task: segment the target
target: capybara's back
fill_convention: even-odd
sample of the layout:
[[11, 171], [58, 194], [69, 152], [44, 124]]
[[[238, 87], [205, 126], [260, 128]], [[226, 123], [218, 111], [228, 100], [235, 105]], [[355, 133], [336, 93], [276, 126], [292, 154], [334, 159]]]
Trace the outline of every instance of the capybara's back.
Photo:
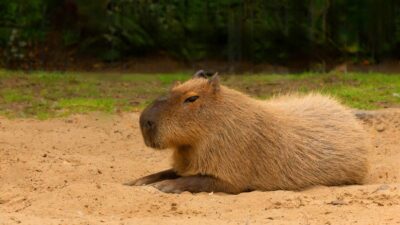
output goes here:
[[285, 141], [280, 147], [276, 149], [277, 155], [275, 155], [283, 160], [278, 160], [280, 168], [288, 168], [282, 171], [288, 179], [280, 179], [281, 182], [277, 182], [275, 188], [292, 189], [296, 189], [318, 184], [323, 185], [361, 184], [364, 179], [368, 171], [368, 164], [367, 162], [369, 146], [369, 142], [366, 133], [359, 122], [351, 111], [337, 102], [337, 101], [329, 97], [316, 94], [311, 94], [304, 96], [300, 96], [290, 95], [276, 98], [267, 102], [265, 107], [276, 110], [282, 123], [280, 128], [287, 129], [277, 136], [278, 139], [284, 135]]
[[367, 162], [369, 143], [365, 132], [351, 111], [332, 98], [316, 94], [301, 96], [292, 95], [275, 98], [268, 101], [262, 101], [251, 98], [239, 92], [220, 85], [218, 76], [208, 79], [198, 76], [184, 83], [176, 85], [167, 96], [158, 99], [145, 109], [140, 118], [141, 129], [146, 145], [157, 149], [174, 148], [172, 169], [148, 176], [130, 183], [136, 185], [151, 184], [162, 191], [178, 193], [184, 191], [198, 192], [203, 191], [217, 191], [235, 193], [251, 190], [274, 190], [281, 189], [292, 190], [305, 188], [314, 185], [333, 185], [358, 184], [362, 182], [367, 172], [368, 166]]

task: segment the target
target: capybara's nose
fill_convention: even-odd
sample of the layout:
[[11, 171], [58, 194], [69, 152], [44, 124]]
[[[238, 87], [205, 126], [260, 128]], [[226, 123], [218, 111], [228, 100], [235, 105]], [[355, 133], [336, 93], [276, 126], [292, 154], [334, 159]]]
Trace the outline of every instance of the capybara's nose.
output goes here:
[[142, 125], [143, 125], [144, 128], [148, 130], [152, 130], [155, 129], [155, 122], [154, 122], [150, 120], [144, 120]]
[[156, 130], [158, 126], [159, 116], [160, 118], [160, 113], [162, 110], [163, 106], [166, 102], [165, 97], [159, 97], [161, 98], [157, 99], [146, 108], [142, 113], [140, 117], [140, 125], [143, 132], [144, 132], [143, 135], [149, 135], [153, 134]]
[[156, 129], [156, 116], [154, 112], [154, 110], [145, 110], [147, 111], [143, 112], [140, 118], [140, 124], [142, 131], [146, 133], [147, 134], [153, 133]]

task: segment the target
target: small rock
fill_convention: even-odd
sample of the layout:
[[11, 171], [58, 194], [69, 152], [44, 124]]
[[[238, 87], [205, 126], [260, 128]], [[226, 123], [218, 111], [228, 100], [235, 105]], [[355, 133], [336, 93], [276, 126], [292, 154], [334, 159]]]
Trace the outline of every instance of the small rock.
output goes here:
[[379, 132], [381, 132], [385, 130], [385, 128], [383, 124], [380, 124], [376, 126], [376, 130]]
[[177, 204], [175, 203], [171, 203], [171, 209], [172, 211], [176, 211], [177, 209]]
[[11, 219], [18, 224], [20, 224], [22, 221], [14, 217], [9, 218]]
[[380, 202], [375, 201], [373, 202], [379, 206], [384, 206], [384, 204]]
[[348, 203], [343, 200], [338, 199], [333, 201], [332, 201], [327, 204], [336, 205], [347, 205]]
[[384, 184], [380, 186], [374, 191], [371, 193], [375, 193], [381, 191], [387, 190], [391, 187], [389, 185], [385, 184]]

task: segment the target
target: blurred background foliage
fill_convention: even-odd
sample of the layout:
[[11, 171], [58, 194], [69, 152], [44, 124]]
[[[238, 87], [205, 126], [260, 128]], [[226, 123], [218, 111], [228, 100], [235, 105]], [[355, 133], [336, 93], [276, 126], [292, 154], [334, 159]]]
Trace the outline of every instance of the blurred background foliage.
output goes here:
[[52, 57], [49, 52], [71, 56], [93, 57], [106, 61], [116, 61], [129, 57], [139, 57], [157, 54], [164, 54], [186, 62], [201, 60], [206, 58], [239, 61], [284, 63], [289, 60], [309, 60], [320, 61], [341, 58], [351, 59], [357, 61], [367, 59], [374, 63], [386, 58], [395, 58], [400, 56], [400, 1], [396, 0], [235, 0], [101, 0], [94, 1], [85, 0], [0, 0], [0, 41], [1, 61], [3, 65], [16, 65], [20, 63], [45, 57]]

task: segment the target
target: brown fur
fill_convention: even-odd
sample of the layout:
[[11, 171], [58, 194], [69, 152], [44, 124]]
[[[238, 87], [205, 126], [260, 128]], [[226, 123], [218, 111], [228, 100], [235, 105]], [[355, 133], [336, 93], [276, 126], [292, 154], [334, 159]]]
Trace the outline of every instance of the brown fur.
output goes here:
[[[152, 184], [164, 192], [198, 191], [219, 191], [231, 193], [237, 193], [250, 190], [276, 190], [280, 189], [295, 190], [315, 185], [330, 185], [361, 184], [367, 172], [367, 157], [369, 145], [366, 134], [352, 112], [330, 97], [313, 94], [302, 96], [291, 95], [274, 98], [268, 101], [257, 100], [219, 84], [218, 76], [209, 80], [202, 78], [194, 78], [182, 84], [178, 84], [158, 103], [153, 103], [142, 113], [141, 120], [150, 117], [155, 122], [156, 130], [150, 134], [141, 126], [146, 145], [160, 149], [173, 148], [173, 169], [166, 172], [163, 176], [176, 178], [173, 173], [182, 177], [175, 179], [161, 179], [160, 173], [143, 178], [130, 183], [132, 185]], [[189, 96], [200, 96], [197, 100], [191, 103], [184, 102]]]

